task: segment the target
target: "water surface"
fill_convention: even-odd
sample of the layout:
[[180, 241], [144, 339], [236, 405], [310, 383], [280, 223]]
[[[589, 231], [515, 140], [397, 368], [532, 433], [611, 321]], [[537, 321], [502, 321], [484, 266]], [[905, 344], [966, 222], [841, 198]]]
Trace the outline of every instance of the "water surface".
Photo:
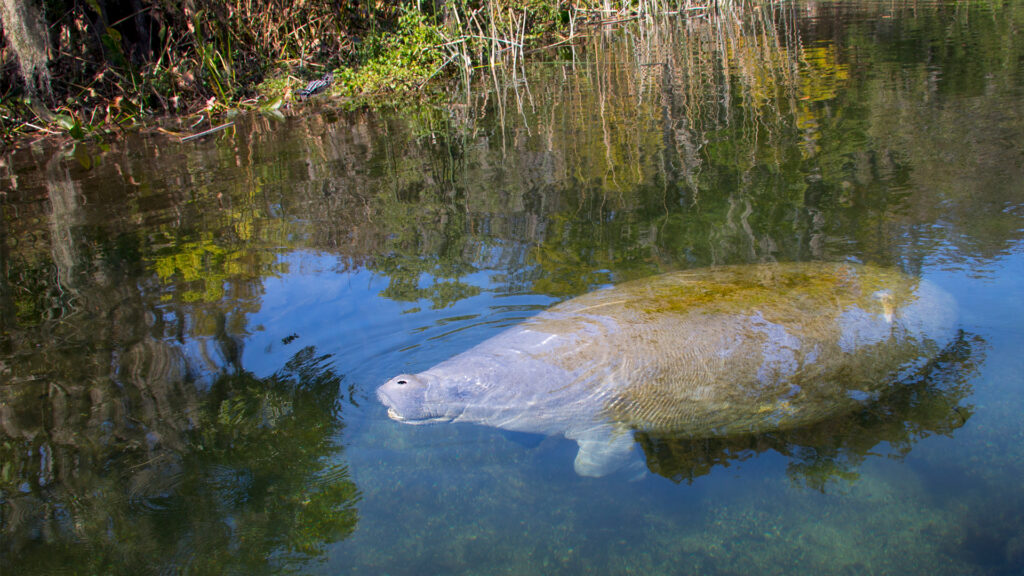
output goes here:
[[[628, 26], [552, 53], [533, 64], [478, 70], [472, 90], [443, 107], [385, 113], [341, 113], [329, 102], [313, 102], [277, 120], [253, 114], [214, 138], [183, 144], [163, 136], [132, 135], [108, 145], [30, 146], [5, 156], [0, 171], [0, 567], [5, 574], [151, 573], [470, 574], [866, 574], [1015, 574], [1024, 571], [1024, 356], [1024, 107], [1024, 8], [1018, 3], [806, 3], [745, 11], [742, 20], [698, 18]], [[403, 426], [388, 419], [373, 390], [394, 374], [423, 370], [566, 298], [626, 280], [713, 264], [848, 259], [894, 266], [937, 283], [957, 297], [961, 335], [930, 371], [901, 384], [877, 404], [806, 429], [740, 439], [691, 441], [638, 437], [643, 467], [593, 480], [573, 473], [574, 442], [461, 425]]]

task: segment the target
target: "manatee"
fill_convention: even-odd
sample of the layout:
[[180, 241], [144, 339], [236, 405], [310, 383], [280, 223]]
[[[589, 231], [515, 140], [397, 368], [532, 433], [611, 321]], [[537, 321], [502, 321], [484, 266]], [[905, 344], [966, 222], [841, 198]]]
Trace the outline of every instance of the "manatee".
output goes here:
[[567, 300], [425, 371], [397, 376], [377, 389], [391, 419], [404, 423], [469, 422], [513, 431], [564, 436], [579, 443], [574, 469], [582, 476], [602, 476], [616, 470], [630, 457], [636, 431], [685, 438], [730, 437], [803, 427], [872, 402], [912, 374], [918, 372], [954, 338], [957, 311], [954, 299], [935, 285], [891, 268], [860, 264], [818, 262], [726, 266], [669, 273], [627, 282]]

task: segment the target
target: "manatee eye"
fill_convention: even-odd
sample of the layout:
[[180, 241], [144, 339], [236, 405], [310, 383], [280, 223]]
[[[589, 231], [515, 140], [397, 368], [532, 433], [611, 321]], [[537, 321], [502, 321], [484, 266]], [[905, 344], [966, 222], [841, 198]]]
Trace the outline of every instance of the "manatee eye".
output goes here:
[[405, 380], [398, 380], [396, 383], [396, 384], [401, 385], [406, 385], [407, 383], [407, 381]]

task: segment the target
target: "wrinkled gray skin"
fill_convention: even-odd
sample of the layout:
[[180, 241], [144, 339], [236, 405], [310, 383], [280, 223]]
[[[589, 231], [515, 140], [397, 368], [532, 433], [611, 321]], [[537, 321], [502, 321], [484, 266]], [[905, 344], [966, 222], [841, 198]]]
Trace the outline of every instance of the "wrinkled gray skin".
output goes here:
[[421, 373], [398, 375], [377, 390], [392, 419], [403, 423], [470, 422], [514, 431], [565, 436], [579, 443], [574, 469], [583, 476], [603, 476], [622, 466], [632, 450], [634, 429], [693, 438], [760, 433], [810, 424], [874, 400], [902, 378], [920, 369], [951, 341], [955, 333], [956, 305], [952, 298], [936, 286], [890, 269], [847, 263], [797, 263], [722, 267], [667, 274], [630, 282], [569, 300]]

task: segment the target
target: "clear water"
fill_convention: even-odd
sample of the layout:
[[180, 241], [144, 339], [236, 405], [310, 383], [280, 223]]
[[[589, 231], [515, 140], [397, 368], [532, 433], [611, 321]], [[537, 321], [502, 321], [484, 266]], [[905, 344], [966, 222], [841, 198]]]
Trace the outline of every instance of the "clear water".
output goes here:
[[[325, 101], [290, 111], [283, 121], [252, 114], [216, 137], [184, 145], [163, 135], [130, 135], [110, 145], [32, 146], [7, 154], [0, 169], [0, 571], [4, 574], [284, 573], [337, 574], [1016, 574], [1024, 571], [1024, 329], [1024, 4], [964, 3], [789, 3], [743, 13], [744, 21], [700, 19], [625, 27], [528, 66], [477, 70], [473, 89], [447, 106], [386, 114], [340, 113]], [[962, 336], [929, 373], [900, 385], [877, 405], [802, 430], [729, 440], [638, 439], [647, 465], [594, 480], [574, 474], [575, 443], [467, 425], [405, 426], [388, 419], [373, 390], [396, 373], [423, 370], [566, 298], [624, 280], [710, 264], [849, 259], [893, 265], [936, 282], [958, 298]]]

